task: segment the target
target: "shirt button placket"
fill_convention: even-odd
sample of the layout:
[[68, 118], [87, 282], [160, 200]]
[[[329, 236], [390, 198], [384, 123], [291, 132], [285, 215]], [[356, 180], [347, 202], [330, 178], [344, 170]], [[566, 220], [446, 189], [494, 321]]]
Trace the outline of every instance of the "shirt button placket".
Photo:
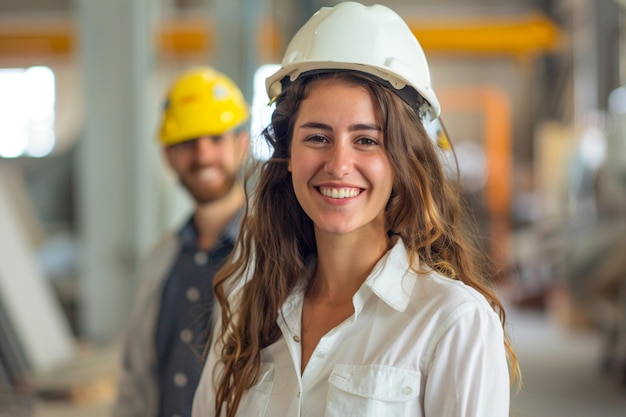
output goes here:
[[205, 265], [208, 261], [208, 254], [205, 252], [199, 251], [195, 253], [193, 258], [196, 265], [201, 266]]
[[317, 351], [316, 349], [315, 356], [321, 358], [322, 358], [326, 357], [327, 353], [328, 352], [324, 349], [318, 349]]
[[188, 344], [192, 342], [193, 340], [193, 332], [189, 329], [183, 329], [180, 334], [180, 337], [181, 341]]
[[200, 292], [198, 288], [194, 287], [189, 287], [186, 292], [186, 296], [189, 302], [195, 302], [199, 300], [200, 296]]
[[186, 375], [182, 372], [178, 372], [174, 374], [173, 380], [174, 384], [178, 387], [184, 387], [187, 385], [188, 379]]

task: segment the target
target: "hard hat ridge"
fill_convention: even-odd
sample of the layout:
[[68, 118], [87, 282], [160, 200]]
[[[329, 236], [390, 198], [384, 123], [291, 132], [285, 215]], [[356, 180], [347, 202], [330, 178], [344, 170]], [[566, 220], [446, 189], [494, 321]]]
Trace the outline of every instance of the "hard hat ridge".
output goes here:
[[[303, 74], [312, 71], [354, 70], [367, 73], [386, 81], [398, 94], [407, 86], [415, 91], [417, 95], [403, 93], [399, 95], [412, 106], [419, 109], [423, 119], [434, 120], [440, 113], [439, 103], [431, 85], [430, 75], [425, 55], [419, 43], [404, 20], [392, 10], [382, 5], [365, 6], [357, 2], [347, 1], [332, 7], [322, 7], [300, 29], [289, 43], [278, 71], [266, 80], [268, 95], [273, 99], [290, 83]], [[418, 94], [423, 100], [417, 99]]]

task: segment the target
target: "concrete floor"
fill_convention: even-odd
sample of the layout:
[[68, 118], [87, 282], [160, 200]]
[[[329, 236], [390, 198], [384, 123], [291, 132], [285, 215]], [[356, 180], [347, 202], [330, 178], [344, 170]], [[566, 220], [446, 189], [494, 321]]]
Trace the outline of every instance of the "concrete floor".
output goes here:
[[620, 384], [616, 375], [607, 374], [600, 371], [602, 340], [597, 332], [584, 328], [569, 328], [538, 310], [518, 310], [509, 308], [509, 331], [518, 355], [523, 375], [523, 389], [512, 398], [512, 416], [520, 417], [626, 417], [626, 388]]
[[[626, 417], [626, 388], [621, 386], [614, 377], [600, 373], [599, 366], [601, 339], [597, 333], [583, 328], [574, 329], [564, 326], [540, 310], [508, 308], [508, 326], [510, 334], [520, 360], [524, 383], [523, 389], [512, 397], [512, 417]], [[86, 402], [77, 405], [60, 402], [36, 402], [34, 417], [108, 417], [110, 412], [110, 401], [106, 397], [98, 401]]]

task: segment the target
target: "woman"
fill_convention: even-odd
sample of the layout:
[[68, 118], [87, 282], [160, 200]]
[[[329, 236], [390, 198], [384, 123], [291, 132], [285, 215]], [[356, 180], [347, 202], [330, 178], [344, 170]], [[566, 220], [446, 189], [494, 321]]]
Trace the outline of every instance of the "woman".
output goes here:
[[474, 247], [465, 236], [458, 190], [444, 176], [436, 147], [423, 125], [439, 115], [439, 105], [431, 87], [424, 53], [404, 22], [389, 8], [348, 2], [322, 9], [301, 28], [288, 47], [280, 70], [267, 81], [270, 96], [279, 92], [271, 125], [264, 134], [274, 149], [273, 157], [263, 166], [252, 202], [245, 218], [238, 252], [216, 278], [215, 289], [221, 316], [194, 401], [194, 416], [507, 416], [509, 407], [509, 374], [506, 357], [516, 369], [515, 357], [504, 334], [503, 307], [476, 270]]

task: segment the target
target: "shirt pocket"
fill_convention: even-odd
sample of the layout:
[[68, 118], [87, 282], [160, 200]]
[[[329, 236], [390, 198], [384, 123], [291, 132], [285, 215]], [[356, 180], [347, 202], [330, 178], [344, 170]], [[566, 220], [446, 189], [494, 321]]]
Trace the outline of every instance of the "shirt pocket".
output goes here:
[[262, 417], [266, 415], [268, 403], [271, 395], [274, 382], [274, 363], [261, 363], [260, 376], [258, 382], [245, 392], [240, 404], [237, 414], [239, 416], [255, 416]]
[[325, 417], [342, 417], [357, 416], [361, 417], [374, 416], [396, 417], [407, 416], [421, 408], [415, 404], [420, 393], [420, 384], [421, 376], [419, 371], [401, 368], [379, 365], [336, 365], [329, 378], [329, 389]]

